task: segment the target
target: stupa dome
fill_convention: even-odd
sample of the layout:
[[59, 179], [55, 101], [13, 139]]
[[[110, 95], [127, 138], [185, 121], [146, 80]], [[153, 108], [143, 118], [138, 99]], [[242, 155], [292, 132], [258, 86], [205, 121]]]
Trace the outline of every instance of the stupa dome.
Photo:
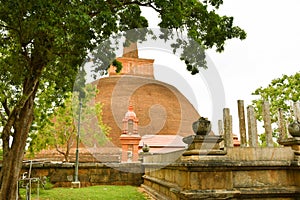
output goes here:
[[[119, 74], [115, 73], [114, 67], [109, 68], [109, 76], [104, 78], [99, 79], [97, 85], [98, 93], [95, 101], [103, 103], [102, 112], [103, 110], [103, 123], [107, 124], [111, 129], [109, 137], [115, 145], [120, 146], [119, 138], [122, 132], [122, 121], [125, 115], [135, 115], [139, 120], [139, 125], [138, 134], [142, 136], [147, 135], [179, 135], [184, 137], [193, 134], [192, 123], [200, 117], [197, 111], [184, 95], [177, 89], [173, 86], [163, 82], [154, 79], [153, 70], [153, 64], [154, 60], [150, 59], [144, 59], [138, 58], [138, 54], [135, 46], [130, 46], [131, 50], [125, 48], [123, 57], [116, 59], [122, 63], [123, 67]], [[128, 110], [129, 105], [133, 105], [135, 113], [131, 113]]]

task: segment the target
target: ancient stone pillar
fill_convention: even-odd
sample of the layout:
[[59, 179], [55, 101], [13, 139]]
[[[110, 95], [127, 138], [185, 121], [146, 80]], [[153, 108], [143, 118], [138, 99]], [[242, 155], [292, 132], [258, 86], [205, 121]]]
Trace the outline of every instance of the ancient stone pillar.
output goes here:
[[229, 108], [224, 108], [223, 110], [223, 114], [224, 130], [224, 143], [225, 147], [233, 147], [233, 142], [231, 123], [230, 111]]
[[240, 146], [242, 147], [246, 147], [247, 146], [246, 129], [245, 117], [244, 106], [244, 101], [242, 100], [238, 100], [238, 108], [239, 124], [240, 138], [241, 142]]
[[266, 137], [266, 141], [267, 147], [272, 147], [274, 146], [272, 136], [271, 118], [270, 115], [270, 107], [269, 102], [265, 101], [264, 100], [262, 109], [264, 125]]
[[222, 120], [218, 120], [218, 127], [219, 135], [224, 135], [223, 127], [223, 123]]
[[258, 145], [257, 125], [256, 117], [255, 115], [254, 108], [253, 106], [248, 106], [247, 109], [247, 114], [248, 128], [249, 146], [252, 147], [257, 147]]
[[285, 122], [283, 114], [282, 109], [279, 109], [278, 112], [278, 117], [279, 115], [278, 120], [279, 136], [278, 140], [280, 141], [286, 138], [287, 136], [286, 122]]
[[300, 102], [298, 101], [299, 102], [294, 102], [293, 108], [294, 110], [294, 114], [296, 121], [300, 121]]

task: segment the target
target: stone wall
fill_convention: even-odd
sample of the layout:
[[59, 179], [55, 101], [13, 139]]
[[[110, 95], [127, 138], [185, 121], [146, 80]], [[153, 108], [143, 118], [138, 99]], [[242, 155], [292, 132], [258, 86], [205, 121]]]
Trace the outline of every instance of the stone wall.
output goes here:
[[227, 148], [222, 155], [199, 155], [197, 160], [189, 156], [182, 156], [174, 163], [168, 165], [160, 162], [162, 156], [158, 155], [153, 155], [144, 158], [145, 171], [143, 187], [153, 196], [158, 200], [167, 199], [177, 200], [192, 199], [295, 199], [300, 198], [300, 186], [299, 188], [300, 170], [299, 163], [295, 160], [294, 153], [290, 147], [270, 148], [238, 148]]
[[[148, 193], [158, 200], [168, 199], [172, 200], [197, 199], [296, 199], [300, 198], [300, 165], [297, 153], [290, 147], [265, 148], [253, 147], [241, 148], [243, 147], [229, 147], [224, 150], [217, 151], [217, 154], [189, 155], [181, 151], [165, 154], [144, 154], [143, 159], [143, 163], [107, 163], [106, 165], [102, 163], [80, 163], [79, 168], [79, 178], [82, 187], [94, 185], [133, 185], [137, 186], [142, 185]], [[57, 187], [71, 187], [71, 183], [74, 179], [74, 163], [33, 163], [31, 177], [50, 177], [50, 181]], [[30, 165], [27, 161], [23, 168], [23, 172], [29, 172]]]
[[[282, 200], [293, 199], [300, 199], [300, 132], [297, 128], [297, 134], [288, 133], [286, 123], [283, 114], [279, 114], [279, 137], [277, 141], [280, 147], [274, 147], [274, 143], [272, 133], [276, 130], [272, 130], [271, 124], [269, 102], [263, 102], [263, 117], [266, 139], [265, 148], [259, 147], [257, 129], [257, 123], [253, 106], [247, 106], [247, 119], [244, 110], [244, 104], [242, 100], [238, 100], [240, 139], [240, 147], [234, 147], [232, 128], [232, 116], [228, 107], [223, 109], [223, 121], [219, 120], [218, 125], [219, 131], [218, 135], [203, 134], [197, 130], [196, 135], [188, 136], [182, 140], [189, 145], [188, 149], [174, 162], [166, 163], [162, 162], [165, 155], [149, 155], [144, 157], [144, 161], [145, 171], [143, 188], [156, 199], [162, 200], [167, 199], [175, 200], [208, 199], [278, 199]], [[204, 127], [202, 123], [202, 126], [194, 127], [198, 130]], [[300, 119], [300, 111], [295, 119]], [[248, 129], [246, 129], [246, 118], [248, 123]]]
[[[143, 173], [142, 166], [140, 163], [111, 163], [107, 164], [99, 163], [79, 163], [78, 178], [80, 182], [82, 187], [96, 185], [132, 185], [137, 186], [141, 185], [143, 181], [142, 177]], [[74, 163], [32, 163], [31, 177], [49, 177], [51, 182], [57, 187], [71, 187], [71, 182], [74, 181], [75, 166]], [[30, 167], [30, 163], [24, 164], [22, 173], [27, 171], [29, 174]]]

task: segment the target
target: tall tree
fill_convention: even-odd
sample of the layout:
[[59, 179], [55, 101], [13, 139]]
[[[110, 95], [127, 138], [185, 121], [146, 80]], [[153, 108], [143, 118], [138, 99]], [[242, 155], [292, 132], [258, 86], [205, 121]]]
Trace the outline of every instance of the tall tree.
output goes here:
[[[263, 120], [262, 115], [262, 106], [264, 101], [270, 102], [270, 109], [271, 121], [272, 125], [276, 130], [278, 119], [278, 110], [281, 109], [286, 120], [290, 122], [293, 120], [293, 102], [300, 101], [300, 72], [298, 72], [293, 75], [287, 76], [289, 75], [283, 75], [282, 77], [274, 79], [271, 82], [267, 87], [261, 87], [255, 90], [252, 94], [259, 97], [252, 102], [255, 108], [257, 118], [260, 122]], [[279, 136], [274, 131], [273, 136], [275, 137]], [[264, 140], [264, 135], [262, 135], [260, 139]]]
[[[3, 163], [0, 176], [0, 199], [15, 199], [18, 177], [21, 169], [27, 137], [30, 130], [34, 128], [33, 121], [42, 121], [53, 109], [53, 105], [61, 105], [66, 93], [71, 90], [79, 67], [86, 57], [87, 51], [92, 49], [102, 41], [108, 38], [111, 34], [135, 28], [147, 27], [147, 20], [141, 15], [140, 6], [150, 7], [156, 11], [162, 20], [159, 25], [164, 28], [185, 29], [191, 37], [205, 48], [216, 47], [218, 51], [222, 51], [226, 40], [233, 38], [244, 39], [246, 35], [244, 31], [233, 25], [233, 17], [219, 16], [215, 10], [222, 4], [222, 0], [207, 0], [203, 1], [193, 0], [114, 0], [110, 1], [100, 0], [62, 0], [58, 1], [46, 0], [6, 0], [1, 2], [0, 11], [0, 83], [1, 123], [2, 127], [1, 138], [3, 142]], [[190, 69], [197, 73], [196, 67]]]

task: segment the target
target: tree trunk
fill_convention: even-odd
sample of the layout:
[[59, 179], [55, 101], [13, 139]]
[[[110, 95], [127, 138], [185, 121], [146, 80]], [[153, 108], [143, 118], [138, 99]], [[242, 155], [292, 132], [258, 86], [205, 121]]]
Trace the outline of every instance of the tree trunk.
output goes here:
[[64, 156], [64, 158], [63, 162], [69, 162], [68, 158], [69, 154], [69, 153], [68, 149], [65, 153], [64, 151], [59, 149], [58, 145], [55, 145], [56, 149], [56, 151]]
[[63, 162], [69, 162], [69, 153], [67, 153], [64, 155], [64, 159], [65, 161]]
[[[2, 134], [3, 144], [3, 165], [1, 170], [0, 179], [1, 188], [0, 189], [0, 200], [15, 200], [17, 195], [17, 185], [20, 173], [22, 167], [22, 163], [24, 155], [26, 143], [29, 131], [33, 121], [33, 111], [35, 91], [31, 93], [31, 94], [26, 100], [23, 106], [15, 107], [9, 119], [11, 123], [11, 126], [7, 125], [3, 130]], [[9, 143], [9, 136], [11, 135], [13, 136], [13, 140], [11, 146]]]

